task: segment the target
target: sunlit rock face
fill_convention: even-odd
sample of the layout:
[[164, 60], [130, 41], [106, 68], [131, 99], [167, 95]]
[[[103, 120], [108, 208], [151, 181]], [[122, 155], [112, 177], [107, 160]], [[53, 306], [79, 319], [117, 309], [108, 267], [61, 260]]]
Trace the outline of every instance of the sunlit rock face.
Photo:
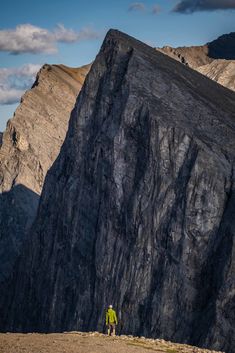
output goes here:
[[39, 200], [45, 176], [58, 154], [66, 134], [70, 115], [86, 75], [89, 70], [89, 65], [81, 68], [71, 68], [61, 65], [44, 65], [39, 72], [32, 88], [23, 95], [21, 103], [14, 114], [13, 118], [8, 121], [6, 131], [0, 137], [0, 260], [0, 283], [10, 276], [15, 262], [21, 251], [22, 242], [36, 215]]
[[2, 329], [8, 330], [27, 331], [104, 330], [104, 310], [110, 302], [117, 309], [120, 332], [169, 339], [233, 352], [235, 347], [234, 291], [234, 259], [235, 205], [234, 182], [235, 130], [235, 94], [195, 71], [138, 41], [118, 31], [110, 30], [107, 35], [99, 53], [87, 77], [71, 117], [68, 133], [59, 155], [46, 177], [36, 221], [33, 226], [13, 284], [9, 288], [10, 295], [5, 301], [5, 310], [1, 314]]

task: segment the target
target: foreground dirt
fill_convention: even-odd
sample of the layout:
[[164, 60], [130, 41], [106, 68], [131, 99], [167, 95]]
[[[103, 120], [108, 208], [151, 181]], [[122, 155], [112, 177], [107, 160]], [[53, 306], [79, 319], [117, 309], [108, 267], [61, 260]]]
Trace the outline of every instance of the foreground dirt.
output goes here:
[[211, 353], [216, 352], [185, 345], [172, 343], [156, 339], [137, 338], [130, 336], [120, 336], [112, 337], [94, 332], [92, 333], [70, 332], [69, 333], [49, 334], [38, 334], [34, 333], [26, 334], [16, 334], [12, 333], [0, 334], [0, 353], [139, 353], [143, 352], [166, 353]]

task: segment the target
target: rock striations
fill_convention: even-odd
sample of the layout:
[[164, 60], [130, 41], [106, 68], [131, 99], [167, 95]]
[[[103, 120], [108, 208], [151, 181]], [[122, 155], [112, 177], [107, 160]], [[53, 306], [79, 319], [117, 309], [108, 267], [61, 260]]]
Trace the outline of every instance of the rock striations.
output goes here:
[[59, 155], [46, 177], [37, 217], [21, 261], [16, 279], [16, 288], [9, 288], [10, 296], [1, 299], [1, 330], [34, 331], [102, 330], [104, 326], [104, 310], [110, 302], [117, 308], [120, 332], [155, 337], [233, 352], [235, 348], [234, 284], [235, 266], [234, 219], [235, 201], [234, 178], [235, 136], [235, 94], [204, 76], [123, 33], [111, 29], [107, 35], [100, 51], [87, 77], [71, 117], [68, 133]]
[[224, 86], [235, 91], [235, 31], [234, 33], [226, 34], [213, 41], [202, 46], [182, 47], [174, 48], [167, 46], [157, 49], [160, 51], [188, 66], [200, 72]]
[[214, 60], [212, 63], [198, 67], [197, 70], [211, 79], [232, 90], [235, 91], [235, 60], [227, 60], [217, 59], [219, 60]]
[[89, 68], [89, 66], [76, 69], [66, 67], [62, 65], [43, 65], [31, 90], [26, 92], [12, 119], [8, 121], [6, 130], [1, 138], [0, 149], [0, 190], [1, 194], [0, 211], [0, 283], [8, 277], [17, 257], [21, 250], [21, 246], [25, 233], [29, 229], [36, 214], [38, 202], [45, 176], [58, 154], [66, 133], [70, 114]]

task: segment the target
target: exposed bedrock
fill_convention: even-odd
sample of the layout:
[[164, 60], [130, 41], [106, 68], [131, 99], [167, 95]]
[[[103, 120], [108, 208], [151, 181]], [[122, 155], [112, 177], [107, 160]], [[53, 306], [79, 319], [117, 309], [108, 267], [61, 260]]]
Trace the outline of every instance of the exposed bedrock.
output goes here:
[[[45, 176], [58, 154], [68, 128], [68, 121], [76, 99], [84, 80], [85, 76], [89, 70], [89, 65], [79, 68], [70, 68], [63, 65], [49, 65], [45, 64], [41, 69], [32, 88], [23, 95], [21, 103], [14, 114], [13, 118], [8, 121], [5, 132], [0, 135], [0, 248], [0, 286], [7, 278], [11, 276], [14, 265], [21, 252], [22, 244], [26, 234], [35, 218], [39, 200]], [[2, 296], [4, 290], [2, 286], [0, 290]]]

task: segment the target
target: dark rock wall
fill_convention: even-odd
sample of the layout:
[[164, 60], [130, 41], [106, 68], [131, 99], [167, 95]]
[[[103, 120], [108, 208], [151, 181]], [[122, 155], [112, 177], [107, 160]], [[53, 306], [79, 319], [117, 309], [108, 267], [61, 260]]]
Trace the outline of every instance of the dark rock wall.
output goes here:
[[234, 47], [235, 39], [235, 32], [231, 32], [230, 34], [225, 34], [221, 36], [217, 39], [207, 44], [208, 48], [208, 54], [211, 58], [220, 59], [235, 60], [235, 45]]
[[59, 156], [47, 175], [37, 217], [19, 267], [16, 289], [5, 303], [6, 311], [1, 314], [4, 329], [23, 331], [104, 330], [104, 310], [111, 302], [117, 310], [120, 322], [119, 328], [122, 332], [157, 337], [222, 349], [232, 352], [235, 347], [234, 338], [235, 319], [233, 314], [234, 298], [234, 215], [235, 206], [233, 165], [235, 146], [235, 94], [211, 81], [205, 77], [139, 42], [116, 31], [110, 31], [86, 80], [70, 120], [69, 131]]

